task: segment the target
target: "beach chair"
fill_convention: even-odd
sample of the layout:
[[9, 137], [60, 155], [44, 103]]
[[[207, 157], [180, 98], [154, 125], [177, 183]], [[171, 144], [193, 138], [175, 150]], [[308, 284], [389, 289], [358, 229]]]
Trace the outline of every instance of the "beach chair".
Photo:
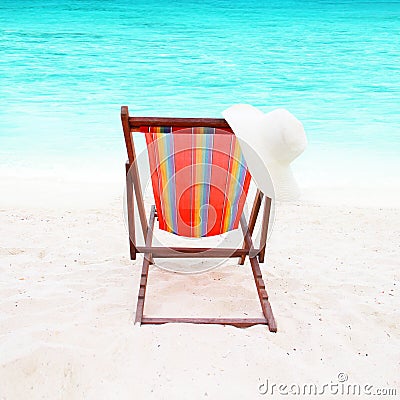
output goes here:
[[[121, 119], [128, 156], [126, 164], [126, 191], [130, 254], [132, 260], [136, 259], [137, 253], [144, 253], [135, 320], [138, 324], [161, 324], [174, 322], [187, 323], [232, 325], [238, 327], [247, 327], [259, 324], [267, 324], [271, 332], [276, 332], [277, 328], [259, 265], [264, 260], [271, 204], [271, 199], [257, 189], [248, 224], [243, 211], [249, 188], [251, 177], [240, 149], [239, 143], [225, 119], [197, 118], [171, 118], [139, 117], [129, 116], [128, 107], [124, 106], [121, 109]], [[238, 257], [241, 265], [248, 256], [264, 318], [158, 318], [143, 315], [149, 267], [156, 258], [217, 258]], [[239, 248], [203, 247], [165, 247], [152, 245], [155, 220], [158, 220], [158, 229], [183, 237], [199, 238], [220, 235], [241, 228], [243, 235], [243, 244]], [[133, 136], [135, 131], [145, 136], [154, 201], [148, 217], [146, 212]], [[259, 247], [254, 249], [252, 234], [261, 208], [263, 209], [261, 233]], [[140, 227], [144, 240], [144, 245], [138, 245], [136, 238], [134, 212], [139, 214]]]

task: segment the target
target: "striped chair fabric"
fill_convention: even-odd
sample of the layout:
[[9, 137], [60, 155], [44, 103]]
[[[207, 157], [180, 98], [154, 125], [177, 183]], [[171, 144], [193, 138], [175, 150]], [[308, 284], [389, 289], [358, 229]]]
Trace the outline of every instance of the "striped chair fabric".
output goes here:
[[218, 235], [238, 228], [239, 221], [243, 210], [251, 178], [241, 151], [238, 140], [231, 131], [206, 127], [202, 128], [156, 127], [141, 127], [140, 131], [144, 133], [146, 139], [152, 184], [160, 229], [182, 236], [195, 238]]

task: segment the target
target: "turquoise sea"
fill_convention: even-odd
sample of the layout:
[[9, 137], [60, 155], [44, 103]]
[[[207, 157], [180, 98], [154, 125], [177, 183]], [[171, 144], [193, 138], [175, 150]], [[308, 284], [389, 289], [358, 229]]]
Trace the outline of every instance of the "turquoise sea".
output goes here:
[[278, 107], [287, 108], [303, 122], [309, 139], [309, 154], [327, 154], [335, 148], [338, 163], [352, 163], [352, 156], [362, 155], [377, 162], [396, 162], [400, 149], [400, 1], [331, 0], [205, 0], [199, 1], [129, 0], [1, 0], [0, 5], [0, 167], [52, 168], [61, 163], [79, 160], [104, 158], [105, 163], [125, 160], [119, 116], [120, 105], [129, 105], [131, 113], [143, 115], [200, 116], [219, 117], [221, 111], [235, 103], [249, 103], [267, 112]]

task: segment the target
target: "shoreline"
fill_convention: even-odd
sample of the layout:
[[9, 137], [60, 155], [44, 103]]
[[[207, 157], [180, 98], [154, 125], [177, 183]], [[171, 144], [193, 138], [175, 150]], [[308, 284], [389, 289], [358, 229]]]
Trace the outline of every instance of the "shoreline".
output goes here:
[[[60, 158], [54, 156], [46, 157], [41, 160], [27, 158], [23, 161], [7, 163], [5, 158], [0, 164], [0, 207], [33, 206], [41, 208], [74, 207], [72, 208], [87, 207], [91, 204], [104, 206], [124, 194], [125, 178], [124, 164], [126, 159], [125, 149], [109, 154], [88, 153], [87, 157], [66, 155]], [[362, 207], [393, 208], [400, 207], [400, 182], [396, 173], [400, 166], [400, 160], [390, 151], [382, 153], [378, 151], [346, 148], [342, 146], [333, 145], [329, 148], [325, 145], [311, 144], [306, 150], [291, 166], [301, 192], [300, 202], [312, 203], [349, 205]]]
[[[21, 208], [36, 209], [72, 209], [105, 208], [116, 201], [120, 201], [122, 210], [122, 199], [125, 189], [125, 183], [124, 170], [118, 174], [114, 173], [106, 176], [102, 174], [84, 175], [80, 176], [72, 175], [68, 177], [56, 175], [33, 175], [29, 177], [22, 175], [5, 176], [0, 174], [0, 191], [2, 195], [0, 199], [0, 209], [17, 209]], [[351, 182], [333, 185], [317, 183], [300, 186], [301, 195], [299, 199], [288, 203], [311, 205], [325, 205], [377, 209], [400, 209], [400, 184], [396, 185], [386, 183], [372, 184], [368, 187], [365, 183], [356, 185]]]

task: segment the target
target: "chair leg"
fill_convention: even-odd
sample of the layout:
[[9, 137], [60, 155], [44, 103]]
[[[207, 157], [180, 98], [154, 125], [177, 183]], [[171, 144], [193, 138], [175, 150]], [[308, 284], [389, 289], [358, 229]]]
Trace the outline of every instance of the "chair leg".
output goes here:
[[142, 270], [141, 275], [139, 291], [138, 296], [136, 312], [135, 317], [135, 323], [137, 323], [141, 324], [144, 308], [144, 304], [146, 291], [148, 274], [150, 262], [148, 258], [145, 255], [143, 262]]
[[[263, 196], [263, 194], [258, 188], [257, 190], [252, 208], [252, 210], [250, 216], [248, 228], [251, 235], [253, 233], [255, 225], [257, 219]], [[245, 260], [245, 256], [241, 256], [239, 260], [239, 265], [243, 265]], [[244, 240], [243, 247], [244, 248], [246, 248], [246, 244]]]
[[[145, 253], [144, 256], [142, 268], [138, 298], [135, 319], [135, 323], [141, 324], [143, 316], [145, 297], [147, 285], [147, 281], [149, 269], [149, 266], [152, 262], [152, 258], [151, 253]], [[152, 206], [148, 225], [148, 229], [145, 243], [146, 247], [150, 247], [153, 237], [153, 232], [155, 217], [155, 206]]]
[[260, 302], [263, 313], [268, 323], [269, 330], [272, 332], [277, 332], [277, 325], [273, 313], [268, 297], [267, 291], [266, 291], [264, 282], [257, 258], [255, 257], [251, 257], [250, 262]]
[[[277, 331], [277, 327], [270, 303], [269, 304], [268, 296], [262, 276], [262, 275], [257, 258], [257, 256], [253, 257], [249, 257], [249, 258], [257, 290], [263, 313], [268, 323], [269, 329], [272, 333]], [[246, 246], [249, 250], [249, 253], [253, 248], [253, 244], [250, 232], [245, 219], [244, 214], [242, 214], [240, 221], [243, 233]]]
[[271, 203], [272, 201], [270, 197], [265, 196], [265, 200], [263, 214], [262, 226], [260, 242], [260, 251], [258, 255], [259, 260], [260, 264], [264, 262], [267, 237], [268, 233], [269, 222], [271, 207]]
[[126, 169], [126, 181], [127, 203], [128, 226], [130, 253], [131, 260], [136, 260], [136, 254], [137, 252], [135, 244], [135, 233], [134, 210], [133, 186], [130, 170], [130, 165], [128, 161], [125, 165]]

